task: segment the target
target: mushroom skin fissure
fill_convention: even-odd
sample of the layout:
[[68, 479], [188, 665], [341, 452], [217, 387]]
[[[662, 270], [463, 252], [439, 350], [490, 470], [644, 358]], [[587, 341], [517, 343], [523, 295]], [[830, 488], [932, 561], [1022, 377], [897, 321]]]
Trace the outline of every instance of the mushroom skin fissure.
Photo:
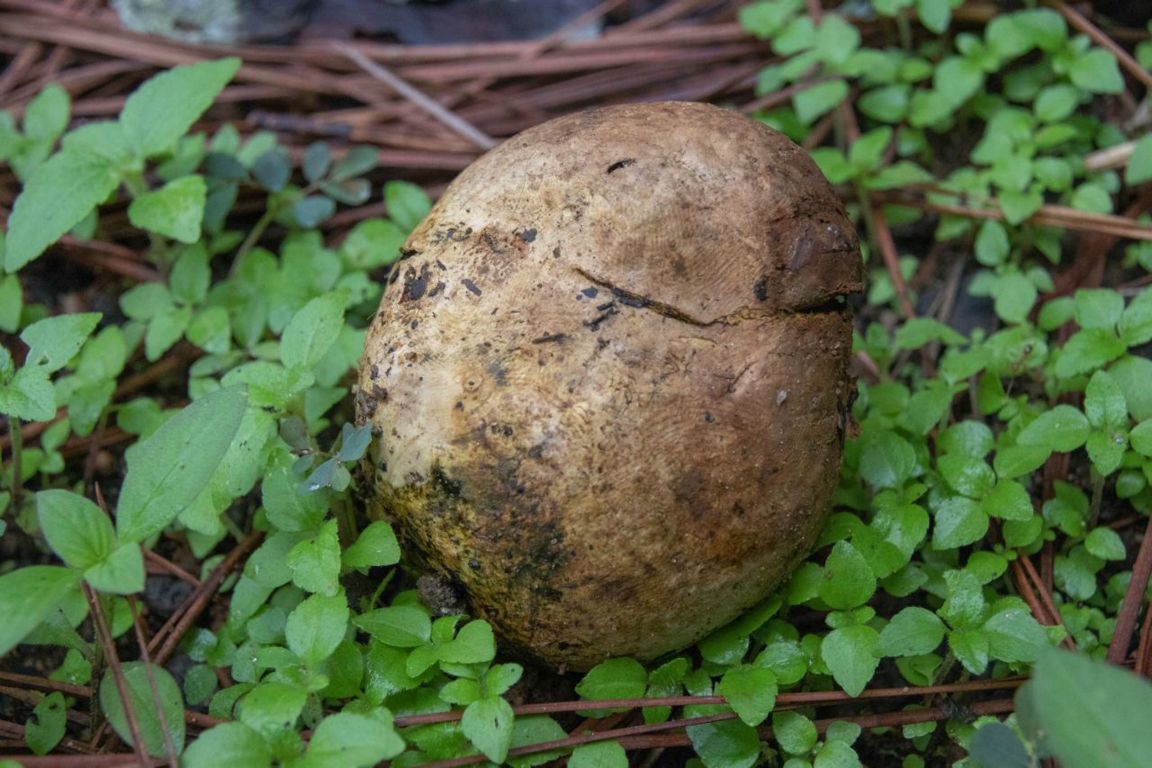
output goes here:
[[583, 670], [613, 655], [652, 658], [691, 644], [769, 595], [807, 554], [823, 525], [837, 479], [850, 393], [851, 318], [842, 297], [862, 289], [857, 237], [835, 194], [809, 157], [783, 135], [731, 111], [701, 104], [657, 103], [597, 109], [549, 121], [507, 141], [463, 171], [408, 240], [368, 335], [357, 394], [358, 421], [375, 426], [368, 514], [392, 521], [418, 566], [449, 578], [461, 588], [476, 615], [491, 622], [507, 649], [558, 667]]

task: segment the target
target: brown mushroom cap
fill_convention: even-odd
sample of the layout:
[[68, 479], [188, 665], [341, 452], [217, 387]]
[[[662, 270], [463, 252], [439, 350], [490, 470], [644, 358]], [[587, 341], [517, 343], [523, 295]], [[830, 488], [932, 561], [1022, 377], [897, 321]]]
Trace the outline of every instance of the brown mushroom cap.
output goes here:
[[598, 109], [561, 118], [526, 131], [482, 157], [457, 178], [408, 242], [368, 337], [359, 386], [358, 419], [378, 427], [370, 514], [392, 520], [424, 566], [452, 578], [510, 646], [553, 665], [583, 670], [612, 655], [651, 658], [692, 643], [768, 595], [804, 557], [821, 529], [837, 477], [850, 386], [846, 372], [852, 323], [840, 297], [862, 288], [858, 242], [837, 198], [808, 155], [781, 134], [733, 112], [701, 104], [657, 103]]

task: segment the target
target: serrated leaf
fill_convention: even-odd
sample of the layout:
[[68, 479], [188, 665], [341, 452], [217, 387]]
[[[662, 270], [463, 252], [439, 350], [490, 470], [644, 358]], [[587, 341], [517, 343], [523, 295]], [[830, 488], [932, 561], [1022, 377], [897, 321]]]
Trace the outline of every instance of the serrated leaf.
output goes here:
[[592, 668], [576, 686], [576, 692], [583, 698], [591, 700], [620, 699], [643, 697], [647, 682], [647, 672], [639, 662], [630, 658], [619, 658], [604, 661]]
[[236, 436], [247, 405], [246, 395], [238, 389], [222, 389], [204, 396], [167, 421], [149, 437], [132, 446], [126, 453], [128, 469], [122, 488], [116, 513], [118, 534], [122, 541], [141, 541], [163, 529], [195, 499], [212, 476]]
[[1094, 556], [1104, 560], [1123, 561], [1127, 558], [1127, 552], [1122, 539], [1116, 531], [1106, 527], [1100, 527], [1092, 530], [1085, 539], [1085, 548]]
[[983, 724], [972, 736], [969, 748], [969, 758], [977, 768], [1032, 768], [1032, 759], [1016, 732], [1002, 723], [994, 722]]
[[126, 101], [119, 120], [129, 144], [140, 157], [150, 157], [171, 148], [208, 108], [240, 68], [241, 60], [235, 57], [177, 67], [149, 79], [133, 92]]
[[338, 592], [341, 561], [337, 521], [330, 518], [313, 537], [297, 543], [288, 553], [285, 561], [292, 572], [292, 580], [297, 586], [306, 591], [332, 596]]
[[459, 631], [455, 639], [441, 647], [439, 653], [440, 660], [450, 663], [473, 664], [489, 662], [494, 658], [496, 649], [495, 640], [491, 626], [485, 621], [478, 620], [468, 622]]
[[21, 334], [21, 338], [29, 347], [25, 362], [25, 367], [37, 367], [46, 372], [54, 372], [65, 366], [76, 354], [87, 340], [101, 318], [101, 313], [79, 313], [60, 315], [43, 319], [29, 325]]
[[65, 148], [42, 164], [33, 172], [15, 202], [9, 219], [4, 251], [4, 268], [13, 273], [42, 254], [44, 250], [79, 223], [117, 187], [121, 177], [120, 170], [104, 157], [79, 150]]
[[53, 566], [26, 566], [0, 576], [0, 614], [6, 618], [0, 625], [0, 657], [21, 641], [52, 613], [66, 597], [79, 587], [81, 579], [80, 573], [72, 569]]
[[996, 659], [1008, 662], [1029, 662], [1035, 660], [1037, 654], [1048, 642], [1045, 631], [1028, 610], [1022, 607], [1012, 607], [995, 612], [984, 624], [982, 629], [988, 640], [990, 655]]
[[1152, 132], [1143, 136], [1135, 143], [1125, 171], [1125, 182], [1130, 185], [1140, 184], [1152, 178]]
[[743, 722], [753, 727], [757, 726], [765, 720], [774, 708], [777, 690], [776, 676], [768, 669], [758, 666], [740, 665], [726, 671], [716, 689], [717, 694], [723, 696]]
[[[166, 752], [165, 731], [178, 754], [183, 749], [185, 735], [184, 704], [182, 692], [170, 673], [164, 668], [142, 662], [127, 662], [121, 665], [131, 707], [134, 712], [145, 752], [153, 756], [164, 756]], [[100, 705], [108, 721], [119, 736], [129, 745], [133, 743], [124, 705], [111, 672], [104, 677], [99, 687]], [[151, 693], [153, 682], [157, 693]]]
[[626, 752], [622, 746], [615, 740], [609, 740], [579, 745], [573, 751], [567, 762], [568, 768], [628, 768], [629, 763]]
[[159, 189], [142, 194], [134, 199], [128, 209], [129, 220], [136, 227], [186, 243], [194, 243], [199, 240], [207, 193], [207, 189], [203, 177], [196, 175], [187, 175], [169, 182]]
[[341, 182], [359, 176], [372, 170], [378, 165], [379, 152], [375, 147], [367, 146], [357, 146], [349, 149], [342, 158], [336, 161], [331, 170], [330, 177], [334, 182]]

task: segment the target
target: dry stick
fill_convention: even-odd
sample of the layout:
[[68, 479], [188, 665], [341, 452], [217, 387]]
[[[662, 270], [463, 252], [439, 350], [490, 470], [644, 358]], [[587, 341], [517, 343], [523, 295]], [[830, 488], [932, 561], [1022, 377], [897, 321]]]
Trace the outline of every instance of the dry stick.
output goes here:
[[121, 702], [137, 758], [143, 764], [147, 759], [134, 707], [131, 700], [121, 664], [98, 597], [88, 584], [84, 582], [83, 589], [88, 601], [96, 633], [103, 648], [105, 657], [108, 661]]
[[[1115, 664], [1123, 662], [1127, 657], [1136, 622], [1152, 572], [1152, 518], [1150, 518], [1138, 551], [1129, 583], [1118, 612], [1113, 638], [1110, 644], [1107, 656], [1108, 661]], [[1149, 621], [1146, 615], [1145, 622]]]
[[1014, 564], [1017, 563], [1025, 576], [1031, 583], [1044, 609], [1051, 618], [1051, 626], [1064, 626], [1066, 635], [1060, 644], [1071, 650], [1075, 650], [1077, 646], [1066, 626], [1063, 625], [1062, 617], [1053, 600], [1050, 587], [1037, 571], [1029, 556], [1021, 552]]
[[158, 572], [166, 573], [175, 577], [189, 584], [194, 588], [199, 587], [201, 583], [199, 579], [187, 571], [166, 558], [154, 552], [150, 549], [144, 549], [144, 556], [145, 560], [156, 567]]
[[618, 27], [619, 33], [649, 30], [675, 20], [691, 12], [697, 8], [711, 3], [713, 0], [672, 0], [672, 2], [666, 2], [649, 13], [624, 23]]
[[[813, 721], [819, 733], [824, 733], [834, 722], [852, 722], [863, 728], [890, 727], [950, 719], [951, 715], [938, 706], [915, 710], [910, 710], [852, 717], [840, 717]], [[625, 749], [686, 747], [691, 743], [686, 734], [655, 734], [651, 736], [627, 737], [620, 739], [620, 743]], [[1004, 714], [1013, 710], [1013, 700], [1007, 699], [978, 702], [968, 706], [968, 710], [974, 715]], [[760, 732], [763, 737], [770, 738], [774, 732], [770, 727], [761, 727]]]
[[481, 148], [487, 150], [495, 146], [498, 142], [452, 112], [384, 67], [374, 62], [352, 46], [341, 43], [334, 43], [333, 48], [346, 56], [372, 76], [405, 98], [416, 104], [454, 131], [468, 139]]
[[72, 696], [87, 697], [91, 695], [90, 687], [76, 685], [34, 676], [0, 670], [0, 681], [7, 682], [26, 687], [58, 692]]
[[[660, 732], [736, 718], [734, 711], [718, 714], [657, 723], [620, 728], [527, 745], [509, 750], [508, 754], [509, 758], [557, 749], [563, 749], [590, 743]], [[442, 760], [425, 764], [422, 768], [451, 768], [485, 762], [486, 758], [482, 753], [465, 757]]]
[[1084, 33], [1096, 43], [1107, 50], [1118, 60], [1119, 64], [1148, 89], [1152, 92], [1152, 74], [1146, 70], [1126, 51], [1088, 19], [1077, 11], [1068, 6], [1063, 0], [1046, 0], [1047, 4], [1053, 7], [1074, 27]]
[[[1146, 610], [1144, 622], [1142, 626], [1134, 666], [1134, 672], [1147, 678], [1152, 670], [1152, 620], [1150, 620], [1148, 611]], [[1151, 602], [1148, 609], [1152, 609]]]
[[164, 638], [163, 643], [153, 654], [154, 662], [158, 665], [162, 665], [168, 660], [187, 631], [207, 607], [209, 602], [222, 583], [224, 579], [261, 541], [264, 533], [257, 531], [250, 534], [234, 548], [204, 582], [189, 597], [181, 608], [161, 628], [152, 639], [149, 645], [149, 652]]
[[31, 42], [24, 45], [16, 56], [9, 62], [4, 71], [0, 76], [0, 95], [7, 94], [26, 73], [30, 66], [38, 59], [44, 47], [38, 42]]
[[[1043, 205], [1028, 221], [1036, 225], [1059, 227], [1073, 230], [1105, 233], [1136, 240], [1152, 240], [1152, 226], [1135, 222], [1122, 216], [1103, 214], [1090, 214], [1061, 206]], [[977, 208], [969, 206], [934, 202], [922, 199], [911, 198], [906, 195], [881, 195], [882, 200], [907, 207], [980, 219], [1004, 220], [1004, 213], [999, 208]]]
[[[990, 680], [979, 680], [929, 686], [868, 689], [856, 697], [840, 691], [783, 693], [776, 697], [777, 706], [812, 706], [833, 705], [894, 698], [913, 698], [940, 694], [993, 691], [1019, 687], [1027, 679], [1020, 676]], [[727, 703], [722, 696], [686, 696], [551, 702], [520, 705], [513, 708], [517, 716], [566, 713], [600, 709], [631, 709], [660, 706], [718, 705]], [[462, 713], [458, 711], [396, 717], [396, 727], [405, 727], [454, 721], [460, 719]]]
[[150, 759], [142, 764], [135, 755], [130, 753], [118, 754], [92, 754], [63, 756], [59, 755], [33, 756], [19, 755], [15, 757], [23, 768], [140, 768], [140, 766], [155, 766], [160, 764], [158, 760]]
[[163, 705], [160, 698], [148, 652], [148, 643], [144, 630], [139, 612], [135, 595], [129, 595], [128, 600], [134, 629], [150, 692], [164, 740], [165, 750], [170, 768], [179, 768], [179, 762], [178, 753], [170, 734]]

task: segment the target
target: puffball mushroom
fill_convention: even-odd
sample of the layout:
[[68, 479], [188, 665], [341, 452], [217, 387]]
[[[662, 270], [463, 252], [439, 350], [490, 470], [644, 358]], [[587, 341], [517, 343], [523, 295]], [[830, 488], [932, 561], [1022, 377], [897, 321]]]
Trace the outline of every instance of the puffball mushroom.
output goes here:
[[491, 622], [507, 649], [554, 666], [580, 671], [612, 656], [654, 657], [687, 646], [769, 595], [806, 555], [822, 527], [837, 478], [850, 392], [851, 319], [843, 297], [862, 288], [858, 241], [839, 201], [811, 159], [782, 134], [731, 111], [695, 103], [651, 103], [597, 109], [552, 120], [508, 140], [463, 171], [408, 239], [367, 339], [358, 388], [358, 419], [375, 427], [369, 514], [392, 521], [421, 567], [457, 583], [475, 614]]

